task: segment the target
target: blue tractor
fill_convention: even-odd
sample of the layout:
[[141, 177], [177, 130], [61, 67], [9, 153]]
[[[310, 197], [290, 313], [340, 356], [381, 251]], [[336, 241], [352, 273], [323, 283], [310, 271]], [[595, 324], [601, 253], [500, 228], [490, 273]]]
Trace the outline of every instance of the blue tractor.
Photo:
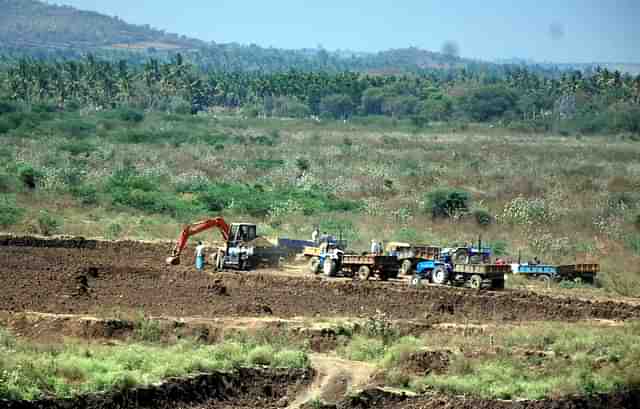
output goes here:
[[453, 265], [443, 260], [427, 260], [417, 263], [415, 274], [414, 274], [411, 281], [411, 285], [416, 287], [421, 285], [423, 280], [437, 284], [446, 284], [450, 279], [453, 273]]

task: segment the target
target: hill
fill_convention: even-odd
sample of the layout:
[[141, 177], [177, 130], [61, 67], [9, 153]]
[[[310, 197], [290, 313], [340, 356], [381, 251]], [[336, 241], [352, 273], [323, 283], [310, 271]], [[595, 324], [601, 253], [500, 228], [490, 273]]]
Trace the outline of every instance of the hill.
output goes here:
[[118, 18], [65, 6], [54, 5], [35, 0], [0, 0], [0, 8], [4, 11], [0, 17], [0, 51], [6, 56], [20, 57], [27, 56], [42, 58], [75, 58], [90, 52], [104, 59], [124, 59], [134, 62], [142, 62], [151, 56], [161, 59], [167, 59], [179, 52], [198, 65], [211, 69], [241, 71], [280, 71], [292, 69], [303, 70], [342, 71], [346, 70], [385, 73], [414, 72], [427, 69], [437, 69], [457, 67], [475, 63], [471, 61], [415, 48], [409, 48], [370, 53], [343, 51], [330, 52], [320, 49], [289, 50], [237, 44], [213, 44], [152, 28], [148, 25], [132, 25]]
[[175, 49], [191, 48], [203, 45], [203, 42], [174, 34], [169, 34], [146, 25], [142, 26], [127, 23], [117, 17], [111, 17], [95, 12], [79, 10], [72, 7], [53, 5], [34, 0], [0, 0], [0, 7], [3, 11], [0, 15], [0, 43], [5, 47], [28, 48], [63, 48], [88, 49], [108, 46], [121, 47]]

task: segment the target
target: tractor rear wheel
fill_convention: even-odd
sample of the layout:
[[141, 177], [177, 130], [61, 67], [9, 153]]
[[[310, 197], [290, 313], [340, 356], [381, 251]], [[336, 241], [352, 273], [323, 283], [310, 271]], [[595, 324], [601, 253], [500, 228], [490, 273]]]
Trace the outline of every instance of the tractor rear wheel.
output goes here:
[[336, 271], [336, 262], [333, 260], [329, 259], [325, 259], [323, 266], [323, 271], [325, 276], [329, 277], [333, 277], [335, 275]]
[[358, 278], [361, 280], [365, 281], [369, 279], [371, 275], [371, 269], [367, 266], [361, 266], [358, 270]]
[[482, 282], [482, 277], [479, 275], [473, 275], [470, 279], [469, 283], [471, 288], [479, 290], [480, 288], [481, 290]]
[[444, 267], [436, 267], [432, 273], [432, 281], [436, 284], [441, 284], [439, 285], [445, 284], [448, 280], [448, 273]]
[[311, 258], [308, 264], [308, 271], [312, 274], [318, 274], [320, 271], [320, 261], [318, 258], [314, 257], [312, 258]]
[[413, 265], [412, 261], [408, 259], [407, 259], [403, 261], [401, 265], [400, 272], [401, 275], [407, 275], [411, 274], [412, 269]]

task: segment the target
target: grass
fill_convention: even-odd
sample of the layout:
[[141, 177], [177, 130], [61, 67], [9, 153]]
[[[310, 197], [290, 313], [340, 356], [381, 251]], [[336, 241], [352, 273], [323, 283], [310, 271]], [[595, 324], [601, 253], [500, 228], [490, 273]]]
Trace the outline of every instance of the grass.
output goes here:
[[[575, 394], [584, 395], [610, 392], [640, 385], [640, 321], [612, 327], [583, 324], [551, 323], [537, 323], [509, 329], [497, 329], [491, 334], [469, 334], [428, 332], [422, 337], [400, 337], [385, 343], [381, 339], [357, 335], [347, 342], [338, 352], [345, 358], [376, 363], [384, 373], [384, 377], [388, 385], [407, 388], [419, 393], [434, 389], [447, 393], [471, 395], [491, 399], [537, 399]], [[445, 373], [433, 373], [423, 376], [408, 372], [403, 367], [411, 355], [422, 350], [440, 350], [450, 355], [450, 363]]]
[[[109, 391], [156, 383], [168, 378], [213, 371], [228, 371], [238, 367], [263, 365], [273, 367], [304, 368], [309, 366], [308, 357], [303, 350], [263, 343], [254, 338], [228, 339], [216, 345], [204, 345], [189, 341], [182, 341], [173, 345], [161, 345], [150, 343], [138, 343], [114, 346], [83, 345], [72, 343], [61, 345], [36, 345], [17, 341], [4, 329], [0, 328], [0, 399], [21, 399], [30, 400], [46, 397], [69, 397], [81, 394]], [[148, 330], [150, 324], [146, 323], [145, 335], [154, 332]]]

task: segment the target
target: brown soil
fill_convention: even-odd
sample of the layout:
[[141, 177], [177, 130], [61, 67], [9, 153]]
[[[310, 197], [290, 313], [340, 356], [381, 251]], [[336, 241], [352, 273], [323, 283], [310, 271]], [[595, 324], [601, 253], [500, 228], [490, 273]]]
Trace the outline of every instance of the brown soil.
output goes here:
[[611, 302], [593, 302], [568, 298], [554, 298], [522, 291], [478, 292], [457, 288], [433, 287], [416, 290], [397, 283], [365, 282], [337, 280], [319, 280], [309, 276], [291, 277], [258, 272], [220, 273], [216, 274], [198, 273], [191, 267], [191, 252], [184, 257], [182, 266], [166, 266], [164, 260], [170, 246], [166, 244], [130, 242], [99, 242], [84, 240], [48, 240], [24, 238], [0, 239], [0, 310], [105, 315], [118, 311], [140, 311], [153, 315], [220, 317], [224, 316], [333, 317], [347, 316], [360, 317], [373, 316], [379, 309], [393, 319], [417, 319], [433, 323], [449, 321], [469, 321], [576, 320], [593, 318], [621, 320], [640, 316], [640, 306]]
[[446, 372], [449, 366], [450, 358], [450, 353], [447, 351], [431, 351], [425, 350], [413, 353], [407, 357], [402, 366], [403, 370], [409, 373], [420, 376], [425, 376], [432, 373], [440, 374]]
[[[624, 392], [606, 395], [599, 395], [588, 397], [574, 397], [565, 399], [530, 401], [504, 401], [488, 400], [465, 397], [446, 396], [437, 394], [432, 396], [412, 397], [391, 393], [378, 389], [370, 389], [340, 402], [336, 405], [324, 405], [322, 409], [375, 409], [379, 408], [390, 409], [635, 409], [640, 401], [640, 391]], [[313, 409], [313, 405], [307, 404], [303, 409]]]

